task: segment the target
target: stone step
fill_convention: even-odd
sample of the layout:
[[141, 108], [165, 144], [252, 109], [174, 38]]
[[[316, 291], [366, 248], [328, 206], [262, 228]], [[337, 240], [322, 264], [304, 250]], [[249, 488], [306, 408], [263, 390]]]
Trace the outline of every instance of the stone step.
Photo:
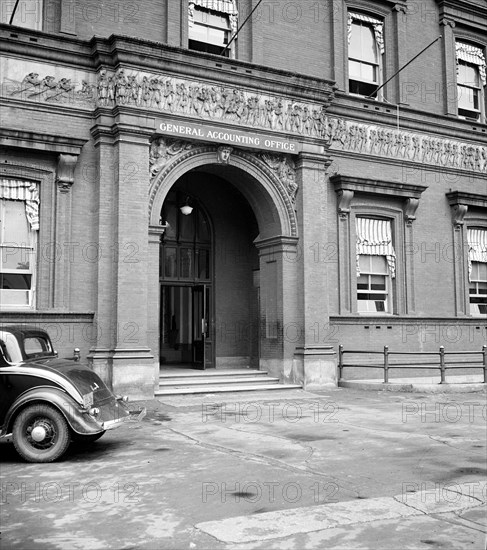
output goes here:
[[164, 386], [158, 390], [155, 391], [155, 396], [186, 394], [219, 393], [243, 391], [281, 390], [292, 389], [302, 389], [302, 385], [286, 384], [235, 384], [237, 385], [229, 384], [225, 385], [211, 385], [195, 387], [195, 386], [166, 387]]
[[226, 384], [251, 384], [253, 383], [266, 385], [267, 384], [274, 384], [279, 383], [279, 379], [271, 377], [257, 377], [253, 376], [245, 377], [230, 377], [209, 378], [197, 377], [192, 378], [188, 377], [183, 379], [179, 378], [169, 379], [165, 379], [164, 381], [160, 381], [160, 387], [167, 388], [165, 387], [180, 386], [201, 386]]
[[251, 377], [266, 377], [268, 373], [267, 372], [253, 369], [242, 369], [220, 370], [213, 369], [211, 370], [203, 370], [199, 371], [195, 370], [191, 370], [187, 372], [176, 372], [172, 371], [167, 373], [161, 371], [159, 376], [160, 382], [173, 379], [205, 378], [214, 379], [222, 378], [250, 376]]

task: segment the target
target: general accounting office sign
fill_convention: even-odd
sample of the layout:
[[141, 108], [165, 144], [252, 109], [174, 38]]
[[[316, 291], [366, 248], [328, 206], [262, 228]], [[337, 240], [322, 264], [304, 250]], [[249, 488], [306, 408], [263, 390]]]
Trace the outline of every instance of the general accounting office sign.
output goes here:
[[161, 134], [174, 136], [182, 139], [193, 140], [198, 140], [248, 148], [294, 154], [300, 152], [302, 148], [301, 144], [297, 141], [285, 139], [272, 135], [259, 134], [231, 129], [224, 129], [214, 126], [197, 124], [165, 119], [161, 120], [156, 120], [156, 131]]

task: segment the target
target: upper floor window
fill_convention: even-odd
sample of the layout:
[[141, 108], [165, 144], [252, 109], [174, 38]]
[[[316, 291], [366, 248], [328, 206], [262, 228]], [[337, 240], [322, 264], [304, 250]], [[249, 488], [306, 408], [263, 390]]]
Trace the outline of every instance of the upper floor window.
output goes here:
[[34, 299], [37, 235], [39, 224], [38, 214], [39, 206], [38, 190], [36, 183], [7, 179], [1, 179], [0, 184], [0, 307], [33, 307]]
[[356, 244], [357, 262], [357, 312], [361, 314], [392, 314], [392, 280], [395, 276], [396, 255], [393, 247], [391, 222], [386, 220], [356, 217], [356, 234], [357, 240]]
[[486, 62], [484, 53], [481, 48], [464, 42], [456, 41], [456, 48], [457, 72], [457, 84], [458, 116], [463, 117], [471, 118], [481, 121], [485, 115], [485, 104], [484, 89], [486, 85]]
[[19, 0], [18, 3], [14, 0], [3, 0], [0, 4], [0, 22], [3, 23], [36, 30], [42, 30], [43, 12], [43, 0]]
[[469, 278], [469, 292], [470, 314], [474, 316], [483, 316], [487, 315], [487, 229], [469, 228], [467, 231], [467, 238], [469, 251], [468, 254]]
[[377, 97], [377, 89], [381, 83], [382, 64], [381, 59], [384, 52], [383, 22], [375, 17], [355, 12], [348, 12], [348, 61], [349, 83], [349, 92], [357, 95]]
[[188, 45], [189, 49], [206, 52], [229, 57], [234, 57], [234, 44], [232, 43], [230, 47], [226, 48], [237, 28], [237, 20], [238, 14], [235, 0], [190, 0], [189, 5], [189, 16]]

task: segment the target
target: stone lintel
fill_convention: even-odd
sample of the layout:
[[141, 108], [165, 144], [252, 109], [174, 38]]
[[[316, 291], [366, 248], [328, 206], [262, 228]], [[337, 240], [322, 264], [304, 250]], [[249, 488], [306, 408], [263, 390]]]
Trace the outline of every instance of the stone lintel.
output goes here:
[[6, 128], [0, 128], [0, 145], [4, 146], [41, 151], [47, 151], [53, 153], [59, 153], [78, 156], [81, 152], [82, 147], [89, 140], [64, 136], [34, 132], [25, 131]]
[[378, 194], [390, 196], [398, 196], [404, 198], [414, 198], [419, 199], [421, 195], [427, 188], [427, 186], [401, 183], [385, 180], [376, 180], [351, 176], [342, 175], [338, 174], [329, 178], [334, 186], [335, 191], [347, 190], [372, 194]]

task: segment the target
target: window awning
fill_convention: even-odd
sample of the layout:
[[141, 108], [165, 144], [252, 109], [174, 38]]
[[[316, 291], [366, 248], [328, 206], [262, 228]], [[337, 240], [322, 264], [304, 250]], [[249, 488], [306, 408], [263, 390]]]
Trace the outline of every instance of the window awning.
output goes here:
[[479, 47], [469, 44], [457, 41], [456, 44], [456, 54], [457, 60], [461, 60], [467, 63], [473, 64], [478, 66], [479, 70], [480, 77], [484, 86], [487, 84], [486, 67], [486, 61], [485, 56], [483, 50]]
[[487, 229], [473, 228], [469, 228], [467, 231], [468, 253], [468, 263], [469, 281], [471, 276], [472, 266], [472, 262], [476, 262], [487, 263]]
[[229, 15], [230, 24], [232, 31], [236, 33], [238, 22], [238, 17], [237, 0], [189, 0], [188, 11], [189, 9], [188, 19], [189, 27], [194, 26], [194, 7], [198, 6], [205, 9]]
[[381, 53], [384, 54], [385, 50], [384, 38], [383, 33], [384, 24], [381, 20], [371, 16], [359, 13], [353, 12], [348, 12], [348, 43], [350, 44], [351, 39], [352, 27], [352, 23], [355, 21], [362, 21], [371, 24], [374, 30], [375, 39]]
[[37, 183], [30, 181], [5, 178], [1, 178], [0, 181], [0, 199], [24, 201], [25, 203], [26, 215], [32, 230], [39, 230], [39, 207], [40, 201]]
[[189, 0], [189, 4], [193, 4], [201, 7], [206, 9], [229, 14], [233, 15], [237, 15], [238, 13], [236, 2], [235, 0]]
[[395, 277], [396, 256], [392, 242], [392, 238], [391, 221], [384, 220], [356, 217], [356, 234], [357, 240], [356, 244], [357, 260], [357, 276], [360, 276], [359, 263], [358, 259], [360, 255], [378, 255], [386, 257], [389, 270], [392, 278]]

